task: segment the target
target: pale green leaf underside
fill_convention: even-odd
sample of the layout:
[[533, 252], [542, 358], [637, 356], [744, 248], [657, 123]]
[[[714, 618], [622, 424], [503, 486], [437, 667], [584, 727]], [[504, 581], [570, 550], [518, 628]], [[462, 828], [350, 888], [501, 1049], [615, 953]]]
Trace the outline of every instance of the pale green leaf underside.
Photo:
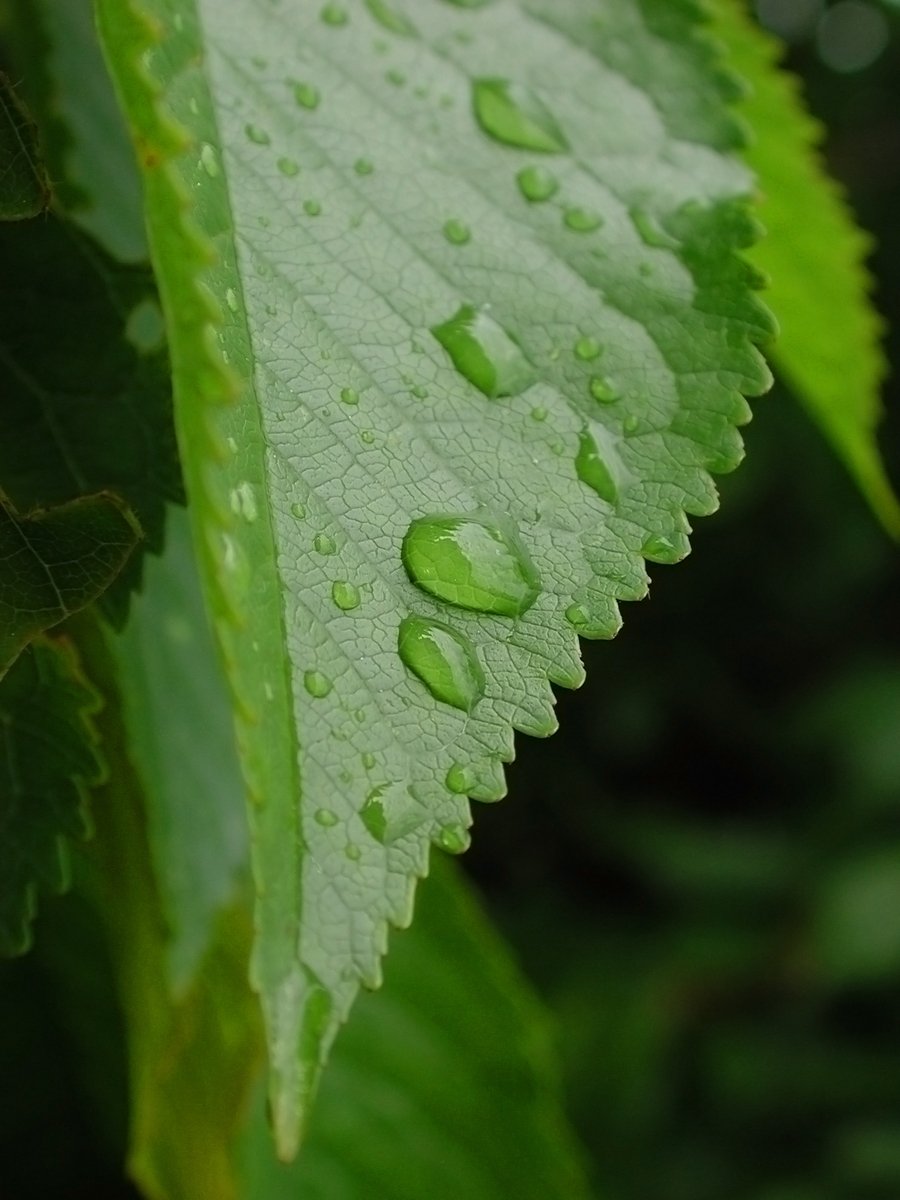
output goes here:
[[[732, 248], [752, 237], [737, 198], [748, 189], [744, 174], [725, 153], [736, 140], [707, 51], [692, 39], [695, 7], [666, 0], [538, 0], [470, 8], [439, 0], [405, 6], [415, 32], [399, 35], [379, 22], [365, 4], [265, 6], [258, 3], [140, 4], [149, 26], [117, 1], [100, 4], [108, 53], [143, 150], [152, 244], [170, 324], [182, 454], [221, 640], [241, 712], [241, 748], [253, 798], [254, 866], [260, 891], [254, 977], [267, 1012], [276, 1128], [281, 1152], [290, 1153], [323, 1057], [361, 981], [376, 984], [388, 923], [409, 920], [414, 878], [425, 871], [429, 841], [463, 848], [468, 804], [446, 781], [489, 799], [502, 794], [500, 762], [513, 757], [513, 728], [542, 736], [554, 730], [550, 681], [574, 687], [583, 677], [571, 612], [589, 636], [612, 637], [619, 624], [617, 600], [639, 598], [647, 587], [642, 555], [672, 561], [687, 553], [687, 513], [710, 513], [717, 503], [708, 472], [737, 464], [746, 394], [764, 389], [768, 375], [751, 342], [771, 332]], [[399, 551], [411, 521], [429, 514], [478, 513], [515, 531], [543, 581], [537, 601], [519, 618], [465, 611], [431, 598], [408, 580]], [[397, 655], [400, 622], [411, 614], [441, 622], [475, 647], [485, 692], [470, 714], [435, 699]], [[466, 306], [484, 307], [526, 362], [512, 394], [490, 400], [456, 370], [445, 342], [430, 332]], [[527, 151], [486, 136], [473, 117], [473, 79], [502, 77], [527, 90], [567, 151]], [[614, 482], [614, 502], [579, 480], [575, 464], [587, 431]], [[551, 170], [559, 188], [546, 202], [529, 202], [516, 177], [533, 166]], [[361, 815], [373, 790], [400, 836], [382, 843]], [[334, 601], [344, 583], [359, 591], [360, 605], [344, 610]]]
[[826, 174], [818, 150], [824, 132], [804, 108], [796, 80], [778, 68], [779, 45], [744, 15], [737, 0], [716, 0], [716, 31], [728, 45], [730, 54], [751, 87], [740, 109], [756, 134], [746, 156], [760, 179], [760, 215], [768, 234], [753, 250], [752, 259], [772, 278], [768, 300], [782, 328], [771, 355], [784, 377], [845, 463], [877, 516], [891, 533], [900, 537], [900, 506], [884, 468], [875, 436], [881, 413], [880, 390], [888, 365], [881, 344], [881, 320], [871, 301], [872, 282], [865, 263], [871, 248], [870, 238], [859, 229], [837, 185]]

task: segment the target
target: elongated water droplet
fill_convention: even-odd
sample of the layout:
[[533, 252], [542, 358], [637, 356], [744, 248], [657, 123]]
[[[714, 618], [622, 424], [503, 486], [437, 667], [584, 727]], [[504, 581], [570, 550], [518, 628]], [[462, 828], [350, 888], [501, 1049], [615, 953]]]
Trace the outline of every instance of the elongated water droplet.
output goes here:
[[359, 846], [354, 843], [347, 843], [344, 850], [345, 856], [351, 861], [358, 861], [361, 857], [362, 852]]
[[333, 685], [330, 679], [320, 671], [316, 670], [309, 670], [304, 673], [304, 686], [307, 692], [312, 696], [316, 698], [324, 698], [331, 692]]
[[303, 205], [304, 212], [308, 215], [313, 217], [319, 215], [322, 210], [320, 202], [313, 199], [307, 199]]
[[539, 576], [524, 547], [513, 533], [471, 517], [461, 516], [430, 516], [417, 519], [411, 523], [402, 543], [402, 561], [411, 581], [426, 592], [459, 607], [513, 617], [520, 616], [530, 608], [541, 591]]
[[306, 506], [301, 502], [297, 501], [291, 504], [291, 512], [294, 517], [301, 519], [306, 516]]
[[317, 552], [324, 555], [333, 555], [337, 548], [335, 540], [328, 534], [321, 532], [314, 537], [314, 547]]
[[388, 844], [409, 833], [422, 824], [428, 813], [412, 794], [409, 788], [399, 783], [384, 783], [374, 788], [368, 795], [360, 814], [363, 824], [377, 841]]
[[591, 361], [599, 357], [602, 352], [602, 348], [599, 342], [595, 338], [588, 336], [582, 336], [576, 342], [574, 348], [574, 353], [576, 357], [583, 361]]
[[485, 679], [474, 648], [468, 640], [445, 624], [422, 617], [410, 615], [401, 622], [398, 640], [398, 649], [402, 661], [425, 685], [435, 698], [465, 712], [470, 712], [484, 694]]
[[257, 505], [254, 491], [251, 484], [247, 481], [242, 481], [230, 494], [230, 503], [232, 511], [242, 516], [249, 522], [254, 522], [257, 517]]
[[201, 164], [208, 175], [213, 178], [219, 175], [220, 170], [217, 156], [214, 147], [208, 143], [204, 143], [200, 155]]
[[320, 12], [320, 18], [324, 24], [334, 27], [344, 26], [348, 20], [347, 12], [341, 4], [330, 2], [323, 7]]
[[429, 394], [427, 389], [424, 385], [418, 384], [414, 384], [410, 390], [414, 398], [421, 400], [427, 399]]
[[333, 827], [338, 824], [338, 816], [332, 811], [325, 808], [318, 808], [314, 814], [314, 820], [320, 825], [327, 828]]
[[443, 233], [446, 239], [451, 243], [457, 245], [461, 245], [467, 243], [470, 239], [471, 233], [468, 227], [461, 221], [452, 217], [446, 221], [443, 227]]
[[491, 398], [516, 395], [530, 385], [534, 378], [534, 373], [519, 347], [499, 324], [483, 310], [465, 304], [446, 322], [432, 328], [431, 332], [448, 353], [458, 371], [485, 395]]
[[631, 436], [637, 432], [640, 426], [640, 421], [636, 414], [628, 414], [623, 421], [623, 431], [627, 436]]
[[607, 380], [599, 376], [593, 376], [590, 382], [589, 389], [593, 398], [599, 402], [605, 404], [614, 402], [618, 398], [619, 394], [616, 388]]
[[286, 157], [282, 157], [277, 160], [277, 165], [278, 169], [282, 175], [288, 178], [295, 177], [299, 172], [299, 166], [294, 160]]
[[360, 593], [358, 588], [350, 582], [344, 581], [335, 581], [332, 585], [332, 599], [336, 606], [343, 611], [352, 611], [360, 605]]
[[665, 535], [652, 535], [644, 541], [641, 550], [642, 556], [648, 560], [664, 564], [669, 564], [679, 561], [683, 555], [675, 542]]
[[675, 250], [681, 248], [678, 240], [669, 234], [656, 216], [646, 210], [639, 208], [633, 208], [629, 214], [636, 230], [643, 243], [649, 247]]
[[466, 851], [471, 843], [471, 838], [467, 830], [461, 824], [448, 824], [441, 827], [438, 834], [438, 843], [442, 849], [453, 854], [460, 854]]
[[361, 158], [355, 161], [354, 166], [354, 170], [358, 176], [365, 176], [371, 174], [374, 170], [374, 165], [369, 159]]
[[317, 87], [307, 82], [299, 81], [294, 84], [293, 89], [294, 98], [298, 106], [310, 110], [317, 108], [320, 102], [320, 93]]
[[349, 387], [344, 387], [340, 393], [340, 398], [343, 403], [349, 406], [354, 406], [358, 404], [359, 400], [358, 392], [354, 389]]
[[589, 429], [585, 427], [580, 434], [578, 451], [575, 462], [576, 472], [579, 479], [594, 490], [600, 498], [612, 504], [618, 500], [618, 486], [609, 468], [603, 459], [596, 441]]
[[603, 224], [602, 217], [595, 212], [578, 207], [572, 207], [565, 211], [563, 219], [566, 226], [576, 232], [590, 232], [595, 230]]
[[397, 10], [383, 0], [365, 0], [366, 6], [373, 17], [376, 21], [391, 32], [403, 36], [411, 36], [416, 34], [416, 28], [405, 14]]
[[231, 288], [227, 288], [225, 294], [225, 298], [226, 304], [230, 311], [237, 312], [239, 306], [238, 299], [235, 289]]
[[362, 764], [365, 770], [372, 770], [376, 764], [376, 760], [375, 755], [370, 752], [364, 752], [362, 755]]
[[456, 762], [449, 769], [446, 778], [446, 785], [453, 794], [467, 795], [470, 788], [474, 786], [476, 779], [474, 770], [470, 767]]
[[529, 202], [536, 203], [547, 201], [555, 195], [559, 188], [559, 183], [555, 176], [545, 168], [540, 166], [529, 166], [519, 171], [516, 177], [519, 188], [522, 194]]
[[554, 117], [535, 93], [529, 87], [498, 78], [474, 80], [473, 89], [474, 111], [479, 124], [486, 133], [504, 144], [541, 152], [554, 153], [566, 150], [568, 144]]
[[248, 139], [252, 142], [259, 145], [266, 145], [270, 144], [270, 137], [267, 131], [261, 127], [252, 123], [245, 126], [245, 133]]

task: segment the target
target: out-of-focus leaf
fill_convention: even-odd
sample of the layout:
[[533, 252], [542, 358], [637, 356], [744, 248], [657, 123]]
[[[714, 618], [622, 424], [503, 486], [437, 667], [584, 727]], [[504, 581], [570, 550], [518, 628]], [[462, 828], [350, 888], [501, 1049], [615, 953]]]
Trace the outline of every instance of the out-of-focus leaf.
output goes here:
[[874, 983], [896, 981], [900, 965], [900, 849], [886, 848], [848, 859], [834, 868], [822, 882], [813, 914], [813, 945], [816, 961], [830, 981], [840, 984]]
[[0, 71], [0, 221], [17, 221], [36, 216], [48, 207], [50, 200], [50, 187], [40, 155], [36, 129], [29, 115], [17, 97], [7, 76]]

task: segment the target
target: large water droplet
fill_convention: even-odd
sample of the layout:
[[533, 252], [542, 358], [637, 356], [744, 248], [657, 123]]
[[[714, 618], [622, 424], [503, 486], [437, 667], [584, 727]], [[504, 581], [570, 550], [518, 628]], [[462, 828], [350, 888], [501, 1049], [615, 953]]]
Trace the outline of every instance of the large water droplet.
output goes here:
[[670, 538], [664, 535], [652, 535], [646, 539], [641, 548], [641, 553], [644, 558], [661, 564], [671, 564], [680, 560], [684, 556], [681, 548]]
[[494, 801], [502, 797], [506, 791], [504, 778], [498, 763], [487, 762], [480, 765], [455, 763], [450, 767], [445, 780], [448, 790], [455, 794], [464, 795], [483, 801]]
[[413, 36], [416, 32], [415, 27], [405, 14], [395, 9], [383, 0], [365, 0], [366, 6], [373, 17], [380, 24], [391, 32], [404, 36]]
[[333, 601], [337, 607], [343, 611], [352, 611], [358, 607], [361, 599], [359, 589], [351, 583], [346, 581], [335, 581], [332, 585], [331, 593]]
[[485, 679], [474, 648], [469, 641], [445, 624], [422, 617], [410, 615], [401, 622], [398, 641], [398, 649], [402, 661], [425, 685], [435, 698], [465, 712], [470, 712], [483, 695]]
[[453, 854], [460, 854], [467, 850], [471, 843], [471, 838], [467, 830], [461, 824], [448, 824], [441, 827], [438, 833], [438, 843], [442, 849]]
[[476, 118], [484, 131], [497, 140], [505, 144], [541, 152], [554, 153], [567, 150], [568, 144], [554, 117], [535, 93], [524, 85], [497, 78], [474, 80], [473, 101]]
[[320, 102], [320, 93], [317, 87], [307, 82], [300, 81], [295, 83], [293, 87], [293, 92], [294, 98], [298, 106], [310, 110], [317, 108]]
[[374, 788], [368, 795], [360, 814], [363, 824], [377, 841], [388, 844], [404, 836], [420, 826], [427, 817], [426, 811], [413, 795], [409, 788], [399, 783], [384, 783]]
[[316, 670], [309, 670], [304, 673], [303, 681], [306, 691], [315, 698], [324, 698], [331, 692], [333, 685], [330, 679], [320, 671]]
[[519, 171], [516, 177], [519, 188], [522, 194], [529, 202], [536, 203], [543, 202], [550, 199], [558, 190], [559, 184], [555, 176], [545, 168], [538, 166], [529, 166]]
[[251, 123], [245, 126], [245, 133], [248, 139], [252, 142], [259, 145], [266, 145], [270, 144], [270, 136], [266, 130], [259, 126]]
[[461, 245], [467, 243], [471, 237], [471, 233], [468, 227], [461, 221], [455, 218], [451, 218], [446, 221], [443, 227], [443, 233], [446, 239], [451, 243], [457, 245]]
[[612, 504], [616, 503], [618, 496], [618, 488], [614, 477], [602, 456], [596, 440], [588, 427], [584, 427], [580, 435], [578, 452], [575, 461], [576, 472], [579, 479], [590, 487], [604, 500]]
[[515, 395], [524, 390], [533, 380], [534, 374], [520, 348], [499, 324], [482, 309], [465, 304], [446, 322], [432, 328], [431, 332], [447, 351], [458, 371], [484, 394], [490, 398]]
[[513, 617], [520, 616], [530, 608], [539, 594], [540, 582], [538, 573], [517, 536], [494, 525], [466, 516], [428, 516], [413, 521], [403, 540], [402, 561], [412, 582], [429, 594], [462, 608]]

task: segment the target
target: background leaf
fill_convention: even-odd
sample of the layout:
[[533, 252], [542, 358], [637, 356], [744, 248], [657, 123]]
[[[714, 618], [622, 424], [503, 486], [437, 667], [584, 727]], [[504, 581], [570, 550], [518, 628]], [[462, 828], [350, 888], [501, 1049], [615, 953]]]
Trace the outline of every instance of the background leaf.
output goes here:
[[0, 221], [19, 220], [38, 215], [48, 207], [50, 199], [50, 187], [37, 143], [37, 132], [31, 117], [18, 99], [7, 76], [0, 71]]
[[[100, 5], [105, 42], [145, 167], [151, 239], [173, 343], [180, 441], [219, 634], [242, 718], [240, 745], [253, 803], [255, 869], [261, 890], [254, 978], [264, 1000], [273, 1066], [273, 1101], [280, 1152], [290, 1155], [325, 1053], [362, 980], [375, 985], [388, 921], [408, 921], [413, 878], [424, 871], [429, 841], [462, 850], [469, 818], [465, 794], [492, 800], [504, 791], [499, 763], [512, 757], [512, 728], [543, 735], [554, 729], [550, 683], [580, 683], [577, 634], [608, 638], [618, 629], [617, 600], [645, 593], [643, 558], [672, 562], [687, 553], [687, 518], [716, 507], [708, 470], [733, 468], [741, 454], [734, 426], [748, 416], [739, 391], [763, 391], [769, 379], [751, 340], [770, 335], [770, 322], [749, 291], [755, 277], [732, 254], [753, 236], [740, 199], [746, 178], [724, 154], [738, 139], [723, 103], [722, 78], [696, 33], [694, 5], [611, 3], [601, 19], [585, 1], [465, 9], [434, 0], [390, 19], [359, 4], [293, 13], [202, 4], [178, 15], [152, 2]], [[413, 585], [400, 560], [410, 522], [435, 514], [469, 522], [449, 540], [475, 539], [482, 562], [448, 561], [444, 525], [434, 564], [452, 608]]]

